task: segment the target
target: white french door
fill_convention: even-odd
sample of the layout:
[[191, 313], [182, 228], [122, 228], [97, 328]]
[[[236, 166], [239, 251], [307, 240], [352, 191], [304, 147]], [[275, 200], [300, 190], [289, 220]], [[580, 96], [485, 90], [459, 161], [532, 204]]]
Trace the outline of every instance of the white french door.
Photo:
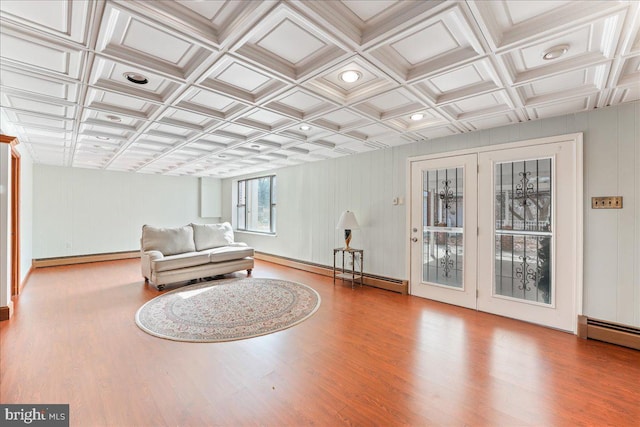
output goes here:
[[411, 161], [410, 251], [411, 255], [410, 293], [414, 295], [573, 332], [580, 312], [582, 251], [581, 247], [582, 203], [581, 135], [577, 134], [526, 143], [511, 144], [499, 150], [491, 149], [440, 158]]
[[411, 239], [412, 243], [411, 262], [412, 266], [411, 281], [411, 294], [418, 296], [470, 308], [476, 308], [476, 256], [475, 252], [477, 220], [477, 156], [474, 154], [421, 161], [412, 165], [412, 219]]

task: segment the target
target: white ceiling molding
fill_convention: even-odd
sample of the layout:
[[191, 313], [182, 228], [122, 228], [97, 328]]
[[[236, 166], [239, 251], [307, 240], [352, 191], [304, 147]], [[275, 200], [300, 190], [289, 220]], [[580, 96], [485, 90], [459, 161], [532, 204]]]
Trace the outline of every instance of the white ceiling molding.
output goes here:
[[[420, 0], [250, 1], [170, 1], [118, 0], [92, 1], [51, 0], [37, 3], [18, 0], [0, 1], [0, 132], [18, 137], [39, 164], [159, 174], [228, 177], [370, 151], [467, 132], [605, 107], [640, 99], [640, 1], [424, 1]], [[346, 81], [340, 76], [350, 70], [358, 80]]]

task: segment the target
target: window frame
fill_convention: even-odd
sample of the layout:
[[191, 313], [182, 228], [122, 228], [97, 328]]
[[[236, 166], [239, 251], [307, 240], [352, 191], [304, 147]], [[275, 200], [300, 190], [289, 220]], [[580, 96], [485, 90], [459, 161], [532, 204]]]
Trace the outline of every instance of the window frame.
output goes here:
[[[276, 174], [271, 175], [265, 175], [257, 177], [243, 179], [239, 179], [236, 183], [236, 196], [235, 223], [237, 231], [270, 235], [276, 235], [275, 213], [276, 205], [274, 186], [277, 185]], [[249, 200], [249, 183], [253, 181], [258, 181], [269, 177], [269, 231], [249, 229], [249, 211], [247, 207]], [[245, 212], [241, 221], [241, 209]], [[244, 223], [244, 227], [239, 226]]]

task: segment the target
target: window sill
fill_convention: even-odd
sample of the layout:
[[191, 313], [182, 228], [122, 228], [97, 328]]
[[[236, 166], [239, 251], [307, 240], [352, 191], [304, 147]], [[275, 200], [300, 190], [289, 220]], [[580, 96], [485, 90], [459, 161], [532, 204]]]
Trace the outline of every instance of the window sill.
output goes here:
[[277, 237], [277, 233], [271, 233], [263, 232], [251, 231], [234, 229], [234, 233], [248, 234], [252, 235], [270, 237]]

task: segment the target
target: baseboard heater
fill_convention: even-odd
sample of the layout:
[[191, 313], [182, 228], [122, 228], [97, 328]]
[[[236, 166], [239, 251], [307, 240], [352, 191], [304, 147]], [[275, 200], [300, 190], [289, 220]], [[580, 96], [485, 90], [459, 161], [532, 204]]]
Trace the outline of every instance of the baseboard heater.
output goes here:
[[592, 339], [615, 344], [640, 350], [640, 328], [628, 325], [591, 318], [584, 316], [578, 316], [578, 334], [581, 338]]
[[[320, 264], [265, 253], [256, 251], [255, 256], [256, 259], [262, 260], [289, 267], [326, 276], [333, 277], [333, 271], [332, 267]], [[363, 283], [366, 285], [396, 292], [404, 294], [408, 294], [408, 281], [363, 273]]]

